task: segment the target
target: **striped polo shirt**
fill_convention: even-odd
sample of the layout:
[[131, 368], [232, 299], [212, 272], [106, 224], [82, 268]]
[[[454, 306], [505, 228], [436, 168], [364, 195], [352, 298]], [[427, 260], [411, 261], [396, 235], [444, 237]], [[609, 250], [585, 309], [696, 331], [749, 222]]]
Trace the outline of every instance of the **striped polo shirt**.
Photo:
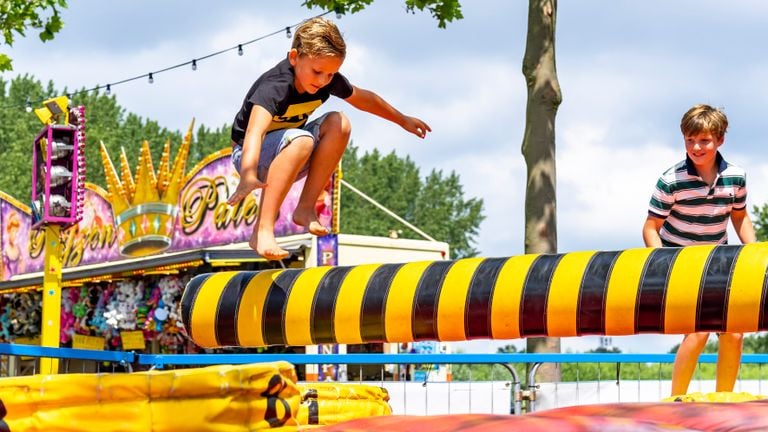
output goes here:
[[714, 184], [710, 187], [698, 174], [692, 162], [688, 157], [667, 170], [658, 180], [649, 205], [649, 215], [665, 219], [659, 233], [664, 246], [684, 246], [694, 244], [727, 244], [727, 225], [732, 210], [745, 210], [747, 197], [746, 174], [743, 169], [724, 160], [718, 151], [716, 158], [718, 173]]

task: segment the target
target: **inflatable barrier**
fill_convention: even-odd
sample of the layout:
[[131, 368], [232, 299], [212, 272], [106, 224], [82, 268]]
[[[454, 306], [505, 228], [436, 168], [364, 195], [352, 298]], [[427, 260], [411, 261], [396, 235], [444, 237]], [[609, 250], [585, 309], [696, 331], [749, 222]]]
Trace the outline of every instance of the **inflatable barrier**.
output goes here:
[[357, 418], [390, 414], [386, 390], [374, 386], [327, 383], [312, 383], [298, 387], [294, 367], [285, 361], [236, 366], [223, 365], [202, 368], [115, 374], [93, 374], [39, 375], [0, 379], [0, 422], [0, 431], [26, 432], [59, 431], [101, 431], [112, 430], [144, 432], [182, 431], [243, 432], [266, 429], [280, 431], [296, 430], [303, 425], [326, 425]]
[[672, 431], [720, 431], [739, 432], [768, 430], [768, 401], [737, 403], [626, 403], [589, 405], [555, 409], [519, 416], [485, 415], [480, 414], [427, 416], [394, 416], [359, 419], [317, 429], [323, 432], [365, 432], [369, 431], [434, 432], [488, 432], [522, 430], [529, 432], [594, 432], [617, 431], [649, 432]]
[[181, 303], [183, 321], [192, 339], [202, 347], [324, 344], [329, 343], [404, 342], [423, 340], [459, 341], [482, 338], [509, 339], [534, 336], [623, 335], [646, 333], [686, 334], [697, 331], [750, 332], [768, 329], [766, 306], [768, 243], [756, 243], [743, 246], [693, 246], [678, 248], [645, 248], [608, 252], [589, 251], [560, 254], [534, 254], [503, 258], [474, 258], [444, 261], [277, 270], [257, 272], [224, 272], [198, 275], [187, 284]]
[[369, 417], [391, 415], [391, 408], [388, 403], [389, 395], [386, 389], [370, 385], [329, 383], [314, 382], [314, 383], [299, 384], [302, 396], [302, 400], [297, 417], [299, 425], [331, 425], [359, 418], [365, 418]]

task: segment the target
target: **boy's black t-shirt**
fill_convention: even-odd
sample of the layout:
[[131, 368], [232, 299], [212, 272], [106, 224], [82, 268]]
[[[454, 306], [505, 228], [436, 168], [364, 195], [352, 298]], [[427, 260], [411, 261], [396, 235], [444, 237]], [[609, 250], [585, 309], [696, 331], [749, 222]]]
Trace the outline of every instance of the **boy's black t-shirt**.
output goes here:
[[332, 95], [345, 99], [352, 94], [353, 88], [347, 79], [340, 73], [335, 73], [330, 83], [313, 94], [307, 93], [299, 93], [294, 86], [295, 75], [294, 70], [287, 58], [259, 77], [249, 90], [240, 109], [234, 119], [231, 134], [232, 140], [241, 146], [253, 105], [263, 106], [273, 117], [272, 122], [268, 128], [267, 132], [279, 129], [296, 128], [303, 126], [314, 111]]

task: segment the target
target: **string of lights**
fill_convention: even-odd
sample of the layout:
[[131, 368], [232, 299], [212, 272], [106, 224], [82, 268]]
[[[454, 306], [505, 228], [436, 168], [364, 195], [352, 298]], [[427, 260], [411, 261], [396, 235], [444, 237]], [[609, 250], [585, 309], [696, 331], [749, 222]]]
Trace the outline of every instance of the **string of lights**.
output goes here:
[[[244, 55], [244, 47], [279, 34], [285, 34], [289, 40], [292, 36], [291, 29], [300, 25], [304, 21], [286, 26], [272, 32], [221, 50], [180, 63], [128, 78], [108, 83], [103, 85], [99, 84], [91, 88], [81, 90], [67, 93], [68, 98], [76, 95], [104, 89], [106, 95], [110, 95], [113, 88], [119, 85], [133, 81], [146, 78], [149, 84], [154, 83], [155, 77], [159, 74], [190, 65], [192, 71], [197, 71], [198, 62], [233, 51], [237, 51], [238, 56]], [[0, 106], [1, 110], [10, 109], [26, 109], [27, 112], [31, 112], [34, 106], [43, 102], [45, 98], [35, 100], [27, 96], [25, 104], [21, 105], [15, 104]], [[323, 17], [335, 11], [326, 11], [311, 18]], [[341, 19], [341, 14], [336, 10], [336, 17]]]

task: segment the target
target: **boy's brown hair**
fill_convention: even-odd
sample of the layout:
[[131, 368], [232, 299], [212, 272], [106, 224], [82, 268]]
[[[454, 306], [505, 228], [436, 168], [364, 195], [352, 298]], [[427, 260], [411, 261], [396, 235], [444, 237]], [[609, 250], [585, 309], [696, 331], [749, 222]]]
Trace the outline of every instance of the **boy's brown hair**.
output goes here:
[[306, 21], [299, 26], [296, 30], [292, 45], [292, 49], [296, 49], [299, 55], [306, 55], [312, 57], [338, 57], [344, 60], [346, 53], [346, 45], [340, 32], [336, 25], [332, 22], [321, 17], [317, 17]]
[[704, 104], [698, 104], [689, 109], [684, 115], [681, 121], [680, 127], [684, 136], [695, 135], [702, 132], [709, 132], [718, 139], [724, 137], [728, 126], [728, 121], [726, 116], [720, 109]]

